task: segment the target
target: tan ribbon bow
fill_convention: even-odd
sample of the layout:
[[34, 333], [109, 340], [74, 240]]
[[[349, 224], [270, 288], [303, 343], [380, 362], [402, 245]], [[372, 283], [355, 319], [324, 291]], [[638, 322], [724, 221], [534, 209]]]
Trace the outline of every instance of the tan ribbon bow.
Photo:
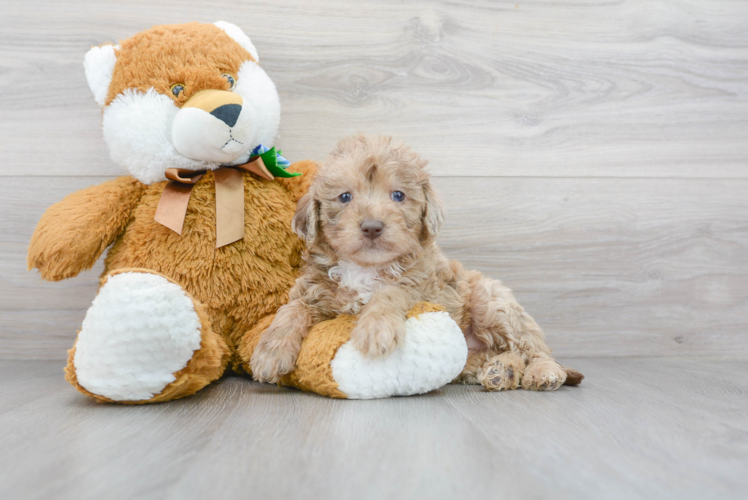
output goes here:
[[[216, 249], [244, 238], [244, 186], [242, 170], [253, 173], [264, 179], [273, 180], [274, 176], [267, 169], [261, 157], [256, 156], [247, 163], [241, 165], [222, 167], [214, 171], [216, 200]], [[206, 171], [194, 171], [177, 168], [170, 168], [164, 173], [168, 180], [161, 197], [153, 220], [181, 235], [192, 188], [202, 178]]]

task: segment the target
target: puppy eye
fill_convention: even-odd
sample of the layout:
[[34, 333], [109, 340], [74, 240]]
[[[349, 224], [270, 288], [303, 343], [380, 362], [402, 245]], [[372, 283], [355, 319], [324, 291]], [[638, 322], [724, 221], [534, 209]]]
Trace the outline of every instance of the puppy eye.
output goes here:
[[234, 76], [230, 74], [227, 73], [220, 75], [229, 82], [229, 90], [233, 90], [235, 88], [236, 84], [236, 80]]
[[391, 194], [391, 198], [393, 201], [400, 202], [404, 201], [405, 197], [404, 193], [403, 193], [399, 191], [393, 191]]
[[339, 202], [344, 203], [344, 204], [350, 202], [352, 199], [352, 195], [349, 193], [347, 192], [342, 194], [338, 197]]
[[181, 93], [183, 93], [185, 89], [184, 84], [178, 83], [176, 83], [171, 86], [171, 90], [172, 94], [176, 97], [179, 97]]

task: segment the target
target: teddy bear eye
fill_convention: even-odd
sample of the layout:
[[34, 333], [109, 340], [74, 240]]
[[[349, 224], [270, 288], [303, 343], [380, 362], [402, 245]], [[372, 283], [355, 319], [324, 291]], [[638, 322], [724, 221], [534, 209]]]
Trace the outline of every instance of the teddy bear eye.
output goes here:
[[176, 83], [171, 86], [171, 90], [172, 94], [176, 97], [179, 97], [181, 93], [183, 93], [185, 89], [184, 85], [180, 83]]
[[222, 74], [221, 76], [228, 81], [229, 85], [229, 90], [233, 90], [235, 88], [236, 84], [236, 80], [234, 76], [226, 73], [227, 74]]
[[391, 194], [391, 198], [393, 201], [400, 202], [404, 201], [405, 197], [404, 193], [400, 191], [393, 191]]
[[352, 195], [348, 192], [341, 194], [338, 198], [340, 202], [345, 204], [346, 203], [350, 202], [352, 199]]

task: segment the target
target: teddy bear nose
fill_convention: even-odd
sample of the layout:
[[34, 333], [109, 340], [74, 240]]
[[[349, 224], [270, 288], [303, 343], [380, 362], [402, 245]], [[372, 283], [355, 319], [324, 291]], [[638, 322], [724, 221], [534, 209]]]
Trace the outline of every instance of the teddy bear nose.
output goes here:
[[236, 123], [241, 112], [242, 106], [238, 104], [226, 104], [220, 106], [209, 113], [219, 119], [225, 123], [230, 127], [233, 127]]
[[384, 224], [381, 220], [367, 219], [361, 224], [361, 229], [365, 237], [374, 240], [380, 236], [384, 227]]

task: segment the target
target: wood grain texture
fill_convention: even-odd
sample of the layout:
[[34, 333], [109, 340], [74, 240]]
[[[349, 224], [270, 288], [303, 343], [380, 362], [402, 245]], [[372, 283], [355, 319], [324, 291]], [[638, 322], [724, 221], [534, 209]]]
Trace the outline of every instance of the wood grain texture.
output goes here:
[[745, 380], [746, 360], [628, 358], [562, 360], [588, 375], [582, 386], [551, 393], [524, 392], [488, 393], [475, 386], [450, 386], [423, 396], [372, 401], [333, 400], [232, 376], [187, 399], [162, 404], [135, 407], [95, 404], [64, 383], [59, 362], [0, 362], [0, 480], [6, 500], [46, 498], [67, 499], [317, 498], [468, 499], [503, 498], [636, 499], [738, 499], [748, 486], [745, 471], [748, 466], [748, 384]]
[[[433, 183], [447, 206], [447, 223], [438, 240], [447, 255], [506, 283], [546, 331], [551, 345], [559, 355], [643, 355], [732, 354], [748, 355], [748, 331], [745, 324], [748, 316], [748, 213], [748, 181], [675, 179], [614, 179], [436, 178]], [[0, 237], [2, 281], [0, 285], [0, 357], [25, 357], [39, 359], [62, 358], [72, 343], [85, 311], [96, 293], [101, 263], [77, 278], [57, 283], [45, 283], [36, 272], [25, 271], [25, 250], [35, 223], [47, 206], [68, 193], [101, 180], [97, 178], [30, 178], [8, 178], [0, 188], [0, 209], [15, 210], [10, 226]], [[25, 198], [24, 186], [40, 194], [35, 198]]]
[[448, 255], [505, 282], [543, 326], [557, 355], [616, 355], [748, 354], [748, 116], [748, 3], [723, 0], [525, 2], [453, 1], [373, 2], [332, 0], [322, 7], [308, 0], [242, 2], [219, 0], [201, 5], [170, 0], [119, 2], [4, 0], [0, 20], [0, 287], [0, 358], [62, 359], [96, 291], [101, 264], [73, 280], [49, 284], [25, 270], [25, 253], [32, 230], [45, 208], [71, 192], [122, 173], [109, 157], [100, 129], [100, 114], [86, 85], [81, 59], [90, 46], [125, 38], [153, 24], [227, 19], [245, 28], [259, 48], [262, 64], [278, 85], [283, 107], [280, 145], [290, 159], [322, 159], [340, 136], [354, 131], [394, 133], [427, 157], [449, 210], [447, 226], [440, 240]]
[[325, 2], [324, 7], [308, 0], [283, 2], [218, 0], [201, 5], [172, 0], [96, 1], [5, 0], [0, 21], [0, 137], [0, 175], [117, 175], [121, 170], [110, 162], [99, 128], [99, 112], [85, 83], [81, 62], [88, 47], [125, 38], [154, 24], [225, 19], [239, 24], [254, 38], [263, 64], [279, 88], [283, 110], [280, 144], [290, 159], [323, 158], [340, 136], [356, 131], [393, 133], [430, 156], [436, 174], [455, 176], [573, 176], [748, 177], [748, 51], [748, 3], [725, 0], [671, 1], [660, 0], [547, 2], [435, 1]]

